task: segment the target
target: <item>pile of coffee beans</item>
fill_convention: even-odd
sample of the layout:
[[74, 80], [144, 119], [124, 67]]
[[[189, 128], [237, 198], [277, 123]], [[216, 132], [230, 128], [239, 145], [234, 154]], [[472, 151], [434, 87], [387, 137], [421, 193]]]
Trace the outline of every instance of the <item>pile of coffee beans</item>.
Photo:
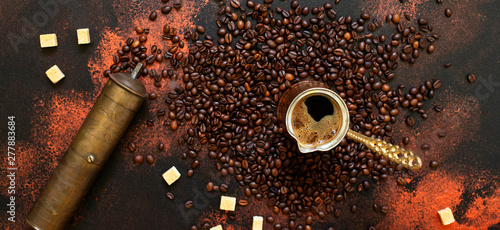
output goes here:
[[[250, 0], [245, 4], [237, 0], [219, 1], [217, 38], [212, 37], [201, 25], [190, 31], [185, 31], [181, 37], [176, 29], [167, 24], [163, 26], [165, 45], [163, 52], [154, 44], [149, 51], [144, 44], [149, 31], [141, 27], [136, 27], [138, 39], [130, 38], [114, 58], [114, 63], [103, 75], [121, 71], [131, 71], [139, 61], [148, 65], [142, 69], [142, 75], [155, 79], [155, 86], [162, 88], [162, 79], [182, 80], [180, 85], [166, 92], [166, 109], [157, 110], [158, 120], [148, 120], [147, 124], [153, 126], [159, 121], [174, 131], [180, 126], [189, 126], [177, 143], [188, 146], [182, 157], [192, 159], [192, 166], [188, 173], [190, 178], [200, 163], [196, 158], [201, 154], [208, 154], [221, 174], [234, 176], [244, 189], [246, 196], [266, 200], [268, 206], [276, 213], [282, 213], [288, 217], [290, 223], [276, 223], [272, 217], [266, 219], [276, 229], [286, 228], [311, 229], [312, 214], [324, 219], [326, 215], [340, 216], [341, 210], [337, 204], [348, 198], [349, 194], [370, 189], [370, 183], [394, 177], [398, 184], [405, 184], [405, 178], [413, 173], [346, 137], [332, 151], [303, 154], [298, 151], [296, 144], [285, 136], [283, 127], [278, 126], [276, 114], [277, 105], [281, 95], [299, 81], [311, 80], [325, 82], [344, 99], [349, 109], [351, 130], [396, 144], [393, 138], [393, 124], [399, 119], [406, 120], [407, 126], [415, 126], [415, 117], [400, 118], [400, 111], [405, 108], [425, 119], [429, 116], [422, 107], [427, 99], [432, 98], [442, 83], [438, 80], [429, 80], [416, 87], [397, 86], [392, 88], [388, 83], [397, 76], [393, 72], [401, 62], [415, 63], [423, 52], [432, 53], [435, 49], [434, 42], [439, 38], [426, 18], [413, 20], [407, 15], [390, 14], [385, 22], [364, 12], [359, 17], [338, 16], [331, 3], [312, 8], [302, 7], [297, 0], [291, 1], [290, 8], [272, 7], [273, 0], [256, 3]], [[394, 34], [377, 36], [372, 33], [384, 25], [395, 28]], [[165, 5], [160, 11], [167, 15], [173, 8]], [[159, 63], [163, 70], [156, 72], [153, 63]], [[155, 11], [148, 17], [154, 21], [159, 15]], [[381, 212], [388, 213], [388, 206], [381, 206]], [[158, 95], [151, 93], [148, 99], [155, 100]], [[213, 190], [215, 185], [209, 183], [206, 190]], [[188, 52], [180, 51], [188, 42]], [[358, 208], [352, 205], [351, 212], [356, 213]], [[405, 138], [402, 143], [408, 144], [409, 140]], [[437, 168], [437, 162], [429, 165]]]

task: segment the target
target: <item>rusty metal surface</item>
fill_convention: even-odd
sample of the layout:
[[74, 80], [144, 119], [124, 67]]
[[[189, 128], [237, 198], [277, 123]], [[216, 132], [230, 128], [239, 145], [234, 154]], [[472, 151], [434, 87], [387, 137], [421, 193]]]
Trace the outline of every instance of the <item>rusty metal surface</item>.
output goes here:
[[[394, 178], [373, 185], [370, 191], [355, 195], [338, 206], [344, 210], [340, 219], [329, 216], [323, 220], [316, 220], [313, 229], [324, 229], [332, 225], [336, 229], [366, 229], [371, 225], [381, 229], [435, 229], [440, 227], [436, 212], [440, 205], [451, 206], [458, 224], [450, 227], [458, 229], [500, 229], [500, 218], [497, 213], [500, 197], [499, 118], [500, 112], [500, 59], [498, 54], [500, 50], [500, 2], [493, 0], [463, 1], [446, 1], [440, 5], [433, 1], [407, 1], [403, 4], [396, 0], [356, 1], [342, 0], [335, 8], [339, 15], [358, 15], [364, 11], [382, 19], [388, 13], [409, 12], [412, 18], [425, 17], [433, 24], [435, 32], [441, 35], [433, 55], [423, 55], [414, 66], [401, 65], [396, 72], [397, 77], [392, 83], [414, 85], [431, 78], [442, 79], [443, 85], [429, 105], [439, 105], [446, 110], [440, 115], [434, 115], [425, 121], [418, 121], [415, 128], [410, 129], [400, 122], [394, 126], [400, 136], [411, 136], [412, 143], [407, 147], [423, 158], [424, 166], [433, 158], [439, 161], [441, 165], [436, 171], [423, 167], [406, 186], [397, 186]], [[2, 154], [0, 184], [0, 229], [23, 229], [27, 227], [25, 219], [29, 210], [72, 140], [106, 81], [102, 76], [102, 71], [111, 65], [114, 52], [133, 32], [134, 25], [154, 25], [147, 20], [150, 11], [161, 9], [162, 1], [127, 1], [123, 0], [103, 1], [49, 0], [34, 1], [22, 0], [0, 2], [0, 22], [2, 46], [0, 53], [0, 119], [5, 123], [0, 124], [0, 147]], [[230, 221], [218, 211], [220, 193], [206, 192], [205, 186], [208, 181], [229, 183], [229, 195], [244, 197], [243, 191], [233, 177], [221, 177], [215, 168], [215, 163], [207, 157], [200, 159], [201, 164], [191, 179], [185, 176], [192, 162], [181, 159], [180, 154], [186, 150], [175, 142], [183, 129], [172, 132], [158, 125], [151, 127], [146, 126], [146, 120], [155, 116], [155, 109], [162, 108], [161, 100], [147, 101], [121, 140], [74, 217], [68, 229], [187, 229], [194, 224], [206, 221], [212, 224], [221, 223], [228, 229], [248, 229], [253, 215], [273, 215], [264, 200], [249, 199], [250, 205], [244, 208], [237, 207], [238, 220]], [[178, 27], [194, 28], [194, 24], [202, 24], [210, 34], [216, 34], [215, 20], [217, 7], [214, 1], [184, 1], [185, 8], [157, 23], [157, 27], [167, 21]], [[8, 188], [6, 145], [8, 116], [16, 116], [16, 223], [8, 221], [10, 196]], [[132, 159], [135, 154], [127, 151], [127, 144], [132, 141], [139, 144], [137, 152], [144, 154], [153, 153], [157, 162], [153, 165], [134, 165]], [[58, 48], [40, 49], [38, 34], [57, 33], [59, 44]], [[160, 175], [174, 164], [183, 175], [174, 185], [168, 187]], [[67, 76], [55, 86], [45, 76], [45, 71], [56, 63]], [[76, 29], [90, 27], [92, 44], [84, 46], [77, 46]], [[373, 212], [370, 207], [375, 201], [392, 207], [388, 215]], [[469, 84], [465, 78], [470, 72], [478, 76], [475, 84]], [[195, 208], [186, 211], [183, 203], [188, 200], [195, 200]], [[445, 140], [438, 140], [433, 136], [439, 130], [447, 133]], [[431, 151], [420, 151], [420, 143], [431, 143]], [[148, 93], [155, 90], [152, 81], [144, 80]], [[448, 7], [454, 11], [452, 18], [446, 18], [443, 11]], [[348, 211], [351, 204], [357, 204], [359, 211], [354, 215]], [[56, 2], [54, 7], [45, 9], [39, 3]], [[290, 2], [275, 0], [275, 5], [288, 7]], [[172, 202], [164, 194], [169, 191], [177, 196]], [[159, 152], [156, 147], [161, 141], [167, 150]], [[302, 1], [309, 6], [316, 5], [316, 1]], [[451, 68], [442, 68], [445, 63], [453, 63]], [[264, 229], [271, 229], [266, 223]]]

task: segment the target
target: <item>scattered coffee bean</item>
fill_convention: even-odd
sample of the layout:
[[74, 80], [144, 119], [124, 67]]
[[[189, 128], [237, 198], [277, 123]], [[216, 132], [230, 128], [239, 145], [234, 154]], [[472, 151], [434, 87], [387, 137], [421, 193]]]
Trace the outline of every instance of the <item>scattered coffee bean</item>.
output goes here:
[[157, 94], [153, 92], [149, 94], [148, 97], [149, 99], [154, 100], [157, 98]]
[[154, 164], [154, 160], [155, 161], [153, 156], [151, 155], [147, 155], [146, 160], [149, 164]]
[[138, 164], [140, 164], [144, 162], [144, 157], [141, 155], [136, 155], [134, 158], [134, 162]]
[[445, 11], [445, 16], [447, 17], [451, 17], [452, 15], [452, 10], [448, 8], [446, 8]]
[[182, 4], [180, 1], [178, 1], [173, 4], [174, 9], [179, 10], [181, 8]]
[[240, 1], [238, 0], [231, 0], [230, 3], [231, 6], [238, 9], [240, 8]]
[[433, 107], [436, 112], [442, 112], [442, 109], [438, 106], [436, 105]]
[[397, 184], [402, 185], [406, 184], [406, 182], [404, 178], [402, 177], [398, 177], [397, 180]]
[[149, 16], [149, 18], [151, 21], [155, 21], [157, 17], [157, 12], [156, 11], [152, 11]]
[[248, 201], [247, 200], [243, 200], [241, 199], [239, 200], [238, 201], [238, 205], [243, 206], [244, 206], [248, 205]]
[[214, 186], [213, 182], [208, 182], [208, 183], [206, 187], [207, 191], [211, 192], [212, 191], [213, 191]]
[[411, 127], [413, 127], [415, 124], [415, 119], [412, 117], [408, 117], [406, 120], [406, 124]]
[[427, 48], [427, 52], [429, 53], [433, 53], [435, 50], [435, 46], [431, 44], [431, 46], [430, 44]]
[[404, 137], [402, 142], [404, 145], [408, 145], [409, 142], [409, 138], [408, 137]]
[[440, 164], [436, 161], [430, 161], [430, 167], [433, 168], [437, 168], [439, 165]]
[[168, 14], [172, 11], [172, 7], [170, 6], [165, 6], [161, 8], [161, 12], [164, 14]]
[[400, 15], [399, 14], [396, 14], [392, 15], [392, 21], [394, 24], [398, 24], [400, 21]]
[[352, 205], [351, 207], [351, 211], [352, 213], [356, 213], [357, 211], [357, 206], [356, 205]]
[[383, 214], [387, 214], [389, 211], [389, 207], [387, 206], [382, 206], [380, 210]]
[[205, 33], [205, 28], [202, 26], [198, 25], [197, 27], [196, 25], [196, 31], [199, 33]]
[[469, 74], [467, 75], [467, 79], [470, 83], [474, 83], [476, 79], [476, 76], [473, 74]]
[[128, 149], [130, 152], [134, 152], [136, 150], [136, 146], [135, 143], [131, 142], [128, 144]]
[[144, 28], [140, 26], [136, 26], [135, 29], [136, 33], [138, 34], [142, 34], [144, 32]]
[[167, 192], [166, 195], [167, 198], [171, 200], [173, 200], [175, 197], [173, 193], [169, 192]]
[[427, 150], [431, 147], [427, 144], [422, 144], [421, 147], [422, 150]]
[[193, 201], [188, 200], [188, 201], [185, 202], [185, 207], [186, 209], [190, 209], [190, 208], [194, 207], [194, 205]]

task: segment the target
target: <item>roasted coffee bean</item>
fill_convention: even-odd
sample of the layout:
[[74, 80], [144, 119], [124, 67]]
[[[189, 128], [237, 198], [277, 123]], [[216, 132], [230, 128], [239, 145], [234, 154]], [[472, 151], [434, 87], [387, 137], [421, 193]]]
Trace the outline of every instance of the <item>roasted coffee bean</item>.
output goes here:
[[134, 152], [136, 149], [136, 147], [135, 143], [131, 142], [128, 144], [128, 150], [132, 152]]
[[168, 14], [172, 11], [172, 7], [170, 6], [165, 6], [161, 8], [161, 12], [164, 14]]
[[387, 214], [389, 211], [389, 207], [387, 206], [382, 206], [380, 210], [383, 214]]
[[178, 10], [182, 7], [182, 3], [180, 1], [176, 1], [173, 5], [174, 9]]
[[404, 137], [402, 142], [404, 145], [408, 145], [409, 142], [409, 138], [408, 137]]
[[240, 1], [238, 0], [231, 0], [230, 3], [231, 6], [238, 9], [240, 8]]
[[424, 18], [420, 18], [419, 20], [418, 18], [418, 24], [422, 26], [427, 25], [428, 25], [428, 20]]
[[167, 192], [166, 195], [167, 198], [171, 200], [174, 200], [175, 197], [173, 193], [169, 192]]
[[427, 150], [431, 147], [427, 144], [422, 144], [421, 147], [422, 150]]
[[190, 208], [194, 207], [194, 205], [193, 201], [189, 200], [185, 202], [185, 207], [186, 209], [190, 209]]
[[433, 53], [435, 50], [434, 44], [433, 46], [432, 44], [427, 47], [427, 52], [429, 53]]
[[196, 31], [199, 33], [205, 33], [205, 28], [202, 26], [198, 26], [200, 25], [196, 26]]
[[398, 185], [402, 185], [406, 184], [406, 182], [403, 177], [398, 177], [397, 179], [397, 183]]
[[208, 183], [206, 187], [207, 191], [211, 192], [212, 191], [213, 191], [214, 186], [213, 182], [208, 182]]
[[334, 216], [336, 217], [340, 217], [341, 213], [341, 210], [337, 208], [336, 208], [334, 212]]
[[352, 205], [351, 207], [351, 211], [352, 213], [356, 213], [357, 211], [357, 206], [356, 205]]
[[451, 17], [452, 15], [452, 10], [448, 8], [446, 8], [445, 11], [445, 16], [447, 17]]
[[146, 160], [149, 164], [154, 164], [155, 161], [153, 156], [151, 155], [147, 155]]
[[473, 74], [468, 74], [467, 77], [468, 82], [473, 83], [476, 81], [476, 76]]
[[430, 161], [430, 164], [429, 164], [431, 168], [435, 168], [439, 167], [439, 163], [436, 161]]
[[[136, 26], [135, 29], [136, 33], [138, 34], [142, 34], [144, 32], [144, 28], [140, 26]], [[129, 44], [127, 45], [131, 45], [131, 41], [130, 44], [129, 43], [129, 42], [126, 43]], [[133, 39], [132, 38], [128, 38], [131, 39], [133, 42]], [[128, 39], [127, 41], [129, 41]]]
[[155, 21], [157, 17], [157, 12], [156, 11], [152, 11], [149, 16], [149, 18], [151, 21]]
[[149, 93], [148, 96], [149, 99], [154, 100], [157, 98], [157, 94], [153, 92], [151, 93]]
[[435, 80], [437, 81], [434, 81], [433, 85], [433, 89], [439, 89], [440, 88], [442, 83], [441, 82], [440, 80]]
[[415, 119], [412, 117], [408, 117], [406, 120], [406, 124], [411, 127], [413, 127], [415, 124]]
[[239, 200], [238, 201], [238, 205], [243, 206], [244, 206], [248, 205], [248, 201], [241, 199]]
[[136, 155], [133, 160], [134, 160], [134, 161], [136, 164], [140, 164], [144, 162], [144, 157], [141, 155]]
[[398, 24], [400, 21], [400, 15], [399, 14], [396, 14], [392, 15], [392, 21], [394, 24]]

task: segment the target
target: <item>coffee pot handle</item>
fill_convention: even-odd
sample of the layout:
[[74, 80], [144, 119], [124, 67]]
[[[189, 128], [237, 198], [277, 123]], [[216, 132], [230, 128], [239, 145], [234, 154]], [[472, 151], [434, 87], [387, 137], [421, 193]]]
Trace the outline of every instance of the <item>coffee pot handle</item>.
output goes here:
[[363, 144], [373, 151], [382, 155], [395, 163], [400, 164], [404, 167], [408, 169], [417, 169], [421, 168], [422, 164], [421, 159], [410, 151], [404, 149], [396, 145], [393, 145], [377, 138], [372, 138], [351, 130], [348, 130], [346, 136], [351, 139]]

